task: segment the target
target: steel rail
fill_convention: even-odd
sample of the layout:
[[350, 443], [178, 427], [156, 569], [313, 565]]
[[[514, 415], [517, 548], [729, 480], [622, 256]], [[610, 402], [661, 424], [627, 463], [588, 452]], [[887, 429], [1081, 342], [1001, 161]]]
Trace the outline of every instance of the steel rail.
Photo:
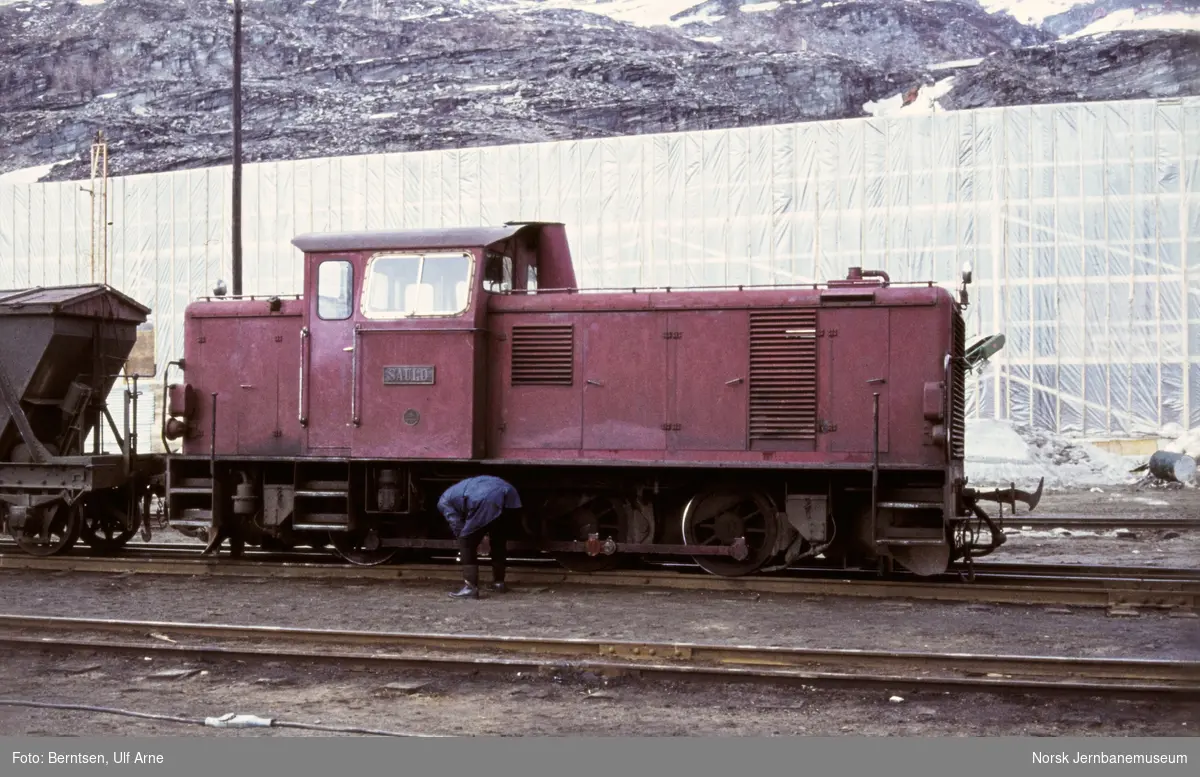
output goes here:
[[1141, 516], [1135, 517], [1101, 516], [1083, 513], [1040, 513], [1038, 514], [1006, 514], [1000, 524], [1003, 528], [1020, 529], [1023, 525], [1038, 528], [1049, 527], [1053, 528], [1102, 530], [1123, 528], [1133, 530], [1200, 529], [1200, 519], [1183, 516]]
[[[974, 582], [912, 578], [890, 579], [865, 579], [849, 575], [830, 577], [753, 577], [728, 578], [663, 570], [630, 570], [581, 574], [559, 568], [517, 567], [509, 569], [508, 582], [518, 585], [573, 585], [841, 597], [881, 599], [905, 598], [929, 601], [1091, 607], [1130, 608], [1141, 607], [1171, 609], [1186, 613], [1193, 611], [1200, 596], [1200, 579], [1181, 577], [1119, 579], [1099, 577], [977, 575]], [[36, 557], [20, 554], [0, 554], [0, 570], [28, 570], [255, 578], [443, 581], [460, 582], [461, 570], [454, 564], [363, 567], [311, 562], [271, 562], [206, 558]]]
[[[1140, 582], [1150, 580], [1174, 580], [1200, 583], [1200, 566], [1192, 568], [1141, 566], [1107, 564], [1070, 564], [1031, 562], [1007, 562], [980, 560], [972, 565], [977, 579], [989, 580], [994, 577], [1103, 579], [1115, 582]], [[97, 559], [102, 564], [118, 565], [123, 561], [153, 561], [175, 556], [216, 563], [216, 557], [201, 557], [204, 545], [187, 543], [144, 543], [130, 544], [115, 552], [93, 553], [85, 549], [51, 557], [38, 557], [19, 551], [15, 543], [0, 541], [0, 568], [5, 567], [5, 557], [36, 559], [28, 563], [16, 561], [16, 566], [35, 569], [43, 559]], [[265, 566], [271, 563], [323, 563], [347, 569], [346, 577], [356, 577], [354, 570], [370, 570], [344, 561], [334, 552], [323, 549], [298, 548], [289, 550], [266, 550], [247, 548], [240, 562]], [[832, 575], [844, 578], [878, 578], [878, 571], [867, 569], [844, 569], [833, 565], [810, 562], [770, 574], [756, 575], [754, 579], [788, 580], [799, 576]], [[658, 563], [649, 562], [635, 569], [625, 568], [624, 574], [663, 574], [667, 569], [673, 574], [695, 574], [705, 578], [710, 576], [697, 565], [684, 561]], [[552, 558], [510, 558], [508, 562], [510, 569], [526, 567], [548, 569], [572, 575]], [[435, 556], [422, 563], [386, 564], [383, 568], [404, 570], [411, 569], [424, 570], [457, 563], [448, 556]], [[958, 563], [936, 578], [921, 578], [899, 569], [893, 576], [905, 579], [942, 581], [969, 573], [967, 568]], [[48, 560], [49, 569], [60, 569], [55, 560]], [[221, 556], [221, 563], [240, 563]]]
[[[937, 687], [980, 690], [1200, 696], [1200, 662], [1141, 659], [849, 650], [552, 638], [324, 630], [255, 626], [0, 615], [0, 644], [27, 650], [92, 650], [138, 654], [150, 652], [209, 659], [291, 660], [451, 669], [546, 670], [591, 671], [598, 674], [643, 674], [717, 680], [751, 679], [818, 685]], [[117, 635], [135, 642], [80, 637], [85, 634]], [[147, 637], [151, 634], [175, 640], [174, 644]], [[346, 650], [357, 647], [371, 652]]]

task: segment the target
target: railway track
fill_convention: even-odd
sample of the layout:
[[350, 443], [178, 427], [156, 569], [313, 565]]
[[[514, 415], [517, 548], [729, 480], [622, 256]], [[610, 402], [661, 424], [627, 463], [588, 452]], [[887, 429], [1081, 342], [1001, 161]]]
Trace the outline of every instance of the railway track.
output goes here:
[[1200, 529], [1200, 519], [1178, 516], [1141, 516], [1134, 518], [1125, 518], [1114, 516], [1099, 516], [1083, 513], [1032, 514], [1004, 515], [1003, 526], [1010, 529], [1014, 528], [1019, 529], [1025, 526], [1044, 529], [1049, 528], [1080, 529], [1100, 531], [1124, 528], [1128, 529], [1159, 530], [1175, 529], [1192, 530]]
[[572, 672], [686, 680], [729, 681], [746, 680], [799, 685], [905, 689], [1077, 694], [1200, 698], [1200, 662], [1076, 657], [846, 650], [615, 641], [602, 639], [571, 639], [322, 630], [251, 626], [0, 615], [0, 643], [15, 651], [89, 651], [210, 661], [293, 661], [444, 670]]
[[[953, 574], [929, 579], [902, 575], [883, 578], [866, 573], [818, 567], [795, 569], [777, 576], [715, 577], [686, 564], [669, 567], [632, 569], [586, 574], [572, 573], [552, 563], [513, 560], [507, 579], [516, 586], [589, 586], [666, 589], [748, 593], [1031, 605], [1061, 605], [1081, 607], [1105, 607], [1119, 611], [1134, 611], [1138, 608], [1167, 609], [1184, 615], [1194, 613], [1200, 594], [1200, 569], [1032, 564], [976, 563], [973, 580], [966, 581]], [[364, 567], [329, 561], [329, 555], [316, 551], [305, 554], [250, 554], [242, 559], [200, 557], [198, 549], [141, 552], [128, 547], [121, 556], [69, 555], [40, 558], [17, 552], [0, 553], [0, 570], [27, 570], [210, 577], [439, 582], [459, 582], [461, 570], [450, 558], [440, 563], [399, 564]]]

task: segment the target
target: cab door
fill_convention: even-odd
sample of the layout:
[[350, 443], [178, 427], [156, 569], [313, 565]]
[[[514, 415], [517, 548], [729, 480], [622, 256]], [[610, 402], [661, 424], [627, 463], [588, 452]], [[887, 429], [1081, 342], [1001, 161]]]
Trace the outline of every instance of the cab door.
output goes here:
[[321, 256], [309, 274], [311, 287], [307, 291], [306, 298], [309, 302], [307, 335], [302, 343], [303, 373], [301, 412], [307, 421], [307, 444], [311, 451], [323, 454], [348, 454], [350, 450], [354, 408], [352, 408], [352, 377], [356, 360], [355, 341], [354, 301], [356, 288], [354, 266], [350, 258]]

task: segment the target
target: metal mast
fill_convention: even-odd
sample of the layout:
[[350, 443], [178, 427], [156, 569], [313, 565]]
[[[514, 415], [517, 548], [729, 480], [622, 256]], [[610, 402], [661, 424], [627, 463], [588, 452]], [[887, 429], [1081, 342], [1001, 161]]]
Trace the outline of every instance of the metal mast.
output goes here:
[[242, 5], [241, 0], [234, 0], [233, 71], [233, 178], [232, 201], [232, 294], [236, 297], [242, 295], [242, 199], [241, 195], [242, 151], [242, 126], [241, 83]]

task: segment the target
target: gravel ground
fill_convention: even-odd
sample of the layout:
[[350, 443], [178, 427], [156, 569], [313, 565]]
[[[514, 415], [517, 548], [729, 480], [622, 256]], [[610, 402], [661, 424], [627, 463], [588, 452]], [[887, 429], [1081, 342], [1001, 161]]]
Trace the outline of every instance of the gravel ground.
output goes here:
[[1063, 609], [961, 603], [907, 602], [692, 591], [646, 591], [590, 587], [516, 588], [508, 595], [489, 595], [478, 601], [455, 601], [445, 595], [453, 586], [426, 583], [379, 581], [234, 579], [230, 578], [52, 573], [11, 570], [0, 572], [0, 586], [27, 594], [7, 600], [5, 612], [64, 616], [365, 630], [544, 636], [830, 648], [1016, 653], [1089, 656], [1128, 656], [1200, 659], [1200, 622], [1149, 610], [1135, 618], [1110, 616], [1100, 608]]
[[[1200, 703], [1190, 703], [948, 693], [906, 693], [896, 702], [889, 691], [839, 691], [724, 684], [683, 684], [631, 681], [607, 683], [590, 675], [463, 676], [307, 667], [279, 663], [206, 665], [75, 654], [68, 658], [27, 654], [6, 658], [7, 697], [112, 707], [195, 719], [238, 711], [289, 721], [433, 734], [535, 736], [790, 736], [795, 735], [970, 736], [1192, 736], [1200, 721]], [[0, 707], [0, 735], [257, 736], [312, 735], [288, 729], [226, 731], [108, 715]], [[170, 682], [149, 677], [155, 672], [183, 667], [205, 668], [208, 673]], [[388, 689], [391, 684], [404, 684], [405, 690]]]
[[1132, 531], [1133, 538], [1118, 538], [1111, 530], [1102, 532], [1080, 529], [1056, 529], [1052, 527], [1037, 527], [1031, 530], [1022, 530], [1022, 515], [1005, 516], [1004, 524], [1009, 541], [990, 558], [996, 561], [1097, 564], [1185, 568], [1200, 568], [1200, 532], [1192, 530], [1143, 529], [1136, 524], [1140, 519], [1174, 517], [1200, 519], [1200, 489], [1191, 488], [1137, 487], [1126, 486], [1081, 491], [1050, 492], [1044, 495], [1034, 514], [1044, 516], [1067, 513], [1103, 517], [1123, 517], [1122, 527]]
[[[372, 670], [232, 663], [204, 665], [209, 673], [171, 682], [146, 677], [152, 672], [184, 665], [173, 658], [150, 662], [107, 656], [21, 654], [6, 657], [6, 697], [46, 701], [64, 701], [201, 717], [238, 711], [309, 722], [455, 734], [736, 735], [1029, 735], [1192, 735], [1200, 704], [922, 693], [891, 703], [888, 693], [627, 681], [607, 688], [597, 677], [398, 675]], [[0, 570], [0, 584], [24, 594], [7, 598], [3, 611], [11, 613], [351, 629], [511, 635], [541, 635], [813, 647], [1200, 659], [1200, 621], [1148, 611], [1135, 618], [1113, 617], [1100, 609], [1040, 608], [675, 591], [580, 588], [522, 588], [473, 603], [449, 600], [446, 585], [366, 581], [285, 581], [30, 572]], [[1165, 540], [1166, 533], [1136, 530], [1137, 515], [1198, 515], [1200, 503], [1196, 490], [1125, 490], [1118, 493], [1048, 493], [1038, 512], [1127, 515], [1138, 539], [1081, 536], [1057, 537], [1045, 532], [1015, 533], [994, 560], [1197, 566], [1198, 532]], [[0, 707], [0, 734], [280, 735], [285, 732], [225, 732], [109, 716]], [[387, 691], [388, 683], [418, 679], [426, 684], [411, 692]]]

